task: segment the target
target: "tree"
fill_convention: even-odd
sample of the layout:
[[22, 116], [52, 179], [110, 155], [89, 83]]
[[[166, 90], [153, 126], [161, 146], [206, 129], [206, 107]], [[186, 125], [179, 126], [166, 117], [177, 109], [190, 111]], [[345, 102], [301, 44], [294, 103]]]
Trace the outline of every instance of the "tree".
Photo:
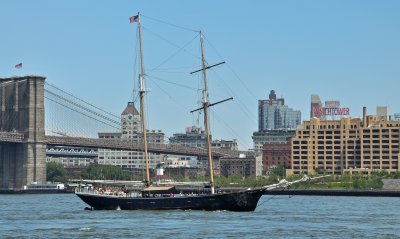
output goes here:
[[93, 164], [88, 167], [83, 173], [82, 171], [81, 177], [85, 179], [102, 180], [130, 180], [132, 179], [131, 174], [125, 171], [123, 171], [120, 167], [113, 165], [107, 165]]
[[354, 175], [352, 179], [353, 181], [353, 188], [356, 189], [381, 189], [383, 185], [383, 183], [380, 176], [378, 175], [372, 175], [370, 178], [363, 175]]
[[46, 179], [47, 181], [56, 182], [67, 182], [68, 179], [66, 175], [66, 172], [62, 164], [55, 162], [50, 162], [46, 163], [46, 170], [47, 174], [46, 175]]
[[285, 167], [282, 165], [278, 165], [276, 168], [272, 169], [271, 176], [273, 175], [278, 177], [280, 178], [284, 178], [285, 176]]

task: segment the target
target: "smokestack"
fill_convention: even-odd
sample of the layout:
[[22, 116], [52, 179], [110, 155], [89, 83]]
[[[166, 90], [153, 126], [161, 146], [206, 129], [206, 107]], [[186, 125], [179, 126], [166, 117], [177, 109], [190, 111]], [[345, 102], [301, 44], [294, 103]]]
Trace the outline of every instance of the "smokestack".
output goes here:
[[364, 105], [363, 110], [363, 127], [367, 127], [367, 109]]

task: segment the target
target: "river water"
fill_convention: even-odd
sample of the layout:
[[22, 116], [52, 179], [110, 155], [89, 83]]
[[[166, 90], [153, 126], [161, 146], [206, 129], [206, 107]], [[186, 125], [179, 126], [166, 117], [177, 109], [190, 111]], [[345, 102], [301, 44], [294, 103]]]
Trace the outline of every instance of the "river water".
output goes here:
[[83, 210], [87, 205], [73, 194], [43, 194], [39, 195], [0, 195], [0, 238], [148, 238], [297, 238], [400, 238], [400, 198], [348, 197], [306, 196], [281, 196], [263, 195], [255, 212], [230, 212], [222, 211], [216, 212], [194, 211], [92, 211]]

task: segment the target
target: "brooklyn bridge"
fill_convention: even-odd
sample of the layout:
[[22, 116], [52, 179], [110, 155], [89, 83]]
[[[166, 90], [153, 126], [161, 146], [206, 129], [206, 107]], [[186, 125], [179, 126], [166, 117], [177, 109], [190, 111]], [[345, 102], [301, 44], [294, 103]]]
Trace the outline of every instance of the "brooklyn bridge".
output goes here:
[[[109, 116], [101, 114], [94, 105], [83, 106], [64, 95], [61, 89], [58, 93], [54, 90], [46, 89], [45, 77], [39, 76], [25, 76], [23, 77], [0, 78], [0, 188], [7, 189], [19, 189], [28, 184], [35, 182], [43, 183], [46, 179], [46, 145], [61, 146], [70, 146], [139, 151], [143, 151], [143, 143], [127, 140], [101, 139], [93, 137], [82, 137], [72, 136], [64, 129], [61, 133], [56, 130], [46, 130], [45, 121], [45, 102], [50, 101], [57, 105], [82, 114], [88, 117], [117, 128], [119, 127], [117, 120], [109, 120]], [[206, 157], [207, 153], [206, 149], [179, 145], [148, 143], [148, 152], [167, 154]], [[237, 155], [236, 151], [213, 149], [213, 157], [220, 157]], [[91, 117], [87, 112], [95, 114]], [[79, 109], [85, 109], [84, 113]]]

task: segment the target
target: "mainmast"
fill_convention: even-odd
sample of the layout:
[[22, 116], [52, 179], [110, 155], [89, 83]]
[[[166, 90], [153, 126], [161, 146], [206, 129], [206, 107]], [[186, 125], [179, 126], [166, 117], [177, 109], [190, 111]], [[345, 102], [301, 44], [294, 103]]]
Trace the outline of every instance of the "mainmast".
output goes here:
[[146, 168], [146, 176], [145, 183], [147, 187], [148, 185], [149, 187], [150, 183], [149, 162], [147, 144], [147, 133], [146, 126], [145, 109], [145, 105], [144, 98], [146, 90], [145, 89], [144, 78], [145, 74], [144, 69], [143, 57], [142, 36], [140, 18], [140, 14], [138, 11], [138, 21], [137, 19], [139, 35], [140, 55], [140, 68], [139, 83], [140, 109], [140, 113], [142, 125], [143, 135], [144, 152], [144, 156]]
[[208, 114], [209, 101], [208, 100], [209, 95], [208, 94], [208, 87], [206, 74], [206, 70], [207, 66], [206, 66], [204, 54], [203, 39], [203, 35], [201, 31], [200, 32], [201, 51], [203, 74], [203, 80], [204, 84], [203, 95], [203, 102], [204, 118], [204, 122], [207, 139], [208, 162], [209, 164], [210, 184], [211, 194], [215, 193], [214, 185], [213, 170], [213, 163], [211, 149], [211, 140], [209, 127]]
[[202, 71], [203, 75], [203, 80], [204, 84], [203, 91], [203, 96], [202, 107], [199, 108], [191, 111], [191, 113], [192, 113], [199, 110], [203, 110], [204, 112], [204, 122], [207, 139], [207, 144], [208, 160], [209, 166], [210, 182], [211, 194], [215, 194], [214, 183], [213, 164], [211, 148], [211, 139], [209, 126], [208, 113], [208, 108], [217, 104], [230, 100], [234, 99], [231, 96], [230, 98], [213, 103], [209, 103], [208, 96], [209, 98], [208, 92], [208, 88], [206, 72], [207, 69], [220, 65], [225, 63], [225, 61], [209, 66], [206, 65], [204, 54], [203, 39], [203, 35], [201, 31], [200, 32], [201, 53], [202, 57], [202, 69], [194, 71], [189, 74], [192, 74], [201, 71]]

